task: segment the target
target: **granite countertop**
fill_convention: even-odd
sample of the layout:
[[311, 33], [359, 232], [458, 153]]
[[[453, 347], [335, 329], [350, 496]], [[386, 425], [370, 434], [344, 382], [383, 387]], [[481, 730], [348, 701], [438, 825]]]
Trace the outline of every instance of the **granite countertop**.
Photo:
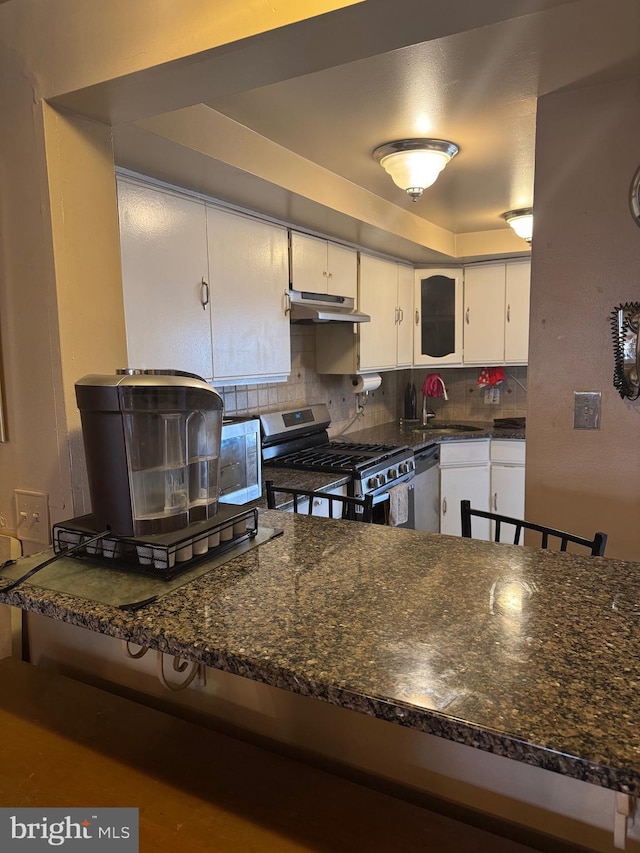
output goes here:
[[260, 525], [284, 532], [134, 612], [26, 584], [0, 597], [0, 601], [278, 687], [612, 789], [634, 793], [640, 791], [640, 745], [636, 732], [640, 711], [640, 565], [345, 521], [335, 521], [273, 511], [260, 511]]
[[[444, 442], [484, 438], [494, 438], [520, 440], [525, 439], [525, 430], [496, 428], [492, 424], [475, 422], [467, 424], [480, 428], [476, 431], [449, 436], [435, 436], [429, 434], [429, 430], [393, 421], [377, 426], [329, 437], [331, 441], [337, 441], [391, 445], [401, 447], [407, 445], [415, 451]], [[262, 473], [263, 482], [268, 479], [274, 480], [274, 484], [310, 490], [324, 490], [335, 488], [348, 482], [349, 477], [333, 474], [294, 470], [263, 464]], [[286, 509], [292, 502], [277, 494], [278, 509]], [[263, 491], [262, 498], [248, 505], [266, 508], [266, 497]], [[465, 426], [467, 422], [455, 421]]]
[[[430, 434], [430, 428], [394, 421], [377, 426], [348, 432], [338, 436], [332, 436], [330, 440], [385, 444], [401, 446], [407, 445], [416, 451], [437, 443], [484, 438], [520, 440], [525, 440], [525, 429], [508, 429], [494, 427], [493, 423], [467, 422], [456, 420], [456, 424], [475, 427], [474, 431], [445, 436]], [[437, 419], [431, 422], [433, 428], [438, 427]]]

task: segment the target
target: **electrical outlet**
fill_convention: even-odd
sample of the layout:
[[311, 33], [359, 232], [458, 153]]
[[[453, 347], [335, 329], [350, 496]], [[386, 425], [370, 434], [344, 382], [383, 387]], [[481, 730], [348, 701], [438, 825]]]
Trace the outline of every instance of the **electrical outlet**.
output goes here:
[[601, 392], [574, 392], [574, 429], [585, 429], [592, 430], [601, 428], [600, 427]]
[[18, 539], [46, 545], [50, 545], [50, 536], [48, 502], [48, 494], [39, 492], [19, 490], [15, 490], [16, 511], [17, 525], [16, 531]]

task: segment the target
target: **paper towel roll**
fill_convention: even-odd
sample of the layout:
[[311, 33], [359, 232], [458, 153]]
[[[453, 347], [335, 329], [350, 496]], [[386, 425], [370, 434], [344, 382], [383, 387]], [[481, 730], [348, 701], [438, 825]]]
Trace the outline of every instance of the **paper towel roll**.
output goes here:
[[368, 393], [369, 391], [373, 391], [380, 387], [381, 383], [381, 376], [377, 373], [372, 373], [353, 377], [352, 378], [352, 389], [354, 393]]

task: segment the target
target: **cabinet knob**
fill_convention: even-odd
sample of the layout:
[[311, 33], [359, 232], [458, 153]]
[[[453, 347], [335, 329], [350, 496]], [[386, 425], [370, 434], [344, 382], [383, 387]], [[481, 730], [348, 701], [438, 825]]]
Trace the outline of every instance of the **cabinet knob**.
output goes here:
[[415, 325], [419, 325], [420, 319], [419, 311], [416, 308], [415, 315]]
[[493, 501], [493, 503], [494, 511], [497, 512], [497, 492], [494, 492]]
[[446, 498], [444, 498], [442, 504], [442, 511], [443, 515], [445, 515], [447, 511], [447, 503]]
[[507, 322], [510, 322], [510, 306], [508, 303], [507, 308]]
[[284, 294], [285, 304], [284, 312], [285, 316], [290, 315], [291, 311], [291, 300], [290, 293], [286, 290]]
[[467, 307], [465, 315], [465, 320], [467, 325], [469, 325], [470, 321], [470, 311], [469, 307]]

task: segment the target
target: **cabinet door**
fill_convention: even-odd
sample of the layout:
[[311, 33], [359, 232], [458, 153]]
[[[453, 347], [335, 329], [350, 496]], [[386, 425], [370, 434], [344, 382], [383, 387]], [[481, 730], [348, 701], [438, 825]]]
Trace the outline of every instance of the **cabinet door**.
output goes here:
[[396, 316], [397, 322], [397, 348], [396, 363], [399, 368], [413, 365], [413, 313], [412, 309], [413, 303], [413, 289], [414, 273], [412, 268], [402, 265], [398, 265], [398, 287], [397, 312]]
[[415, 365], [462, 364], [463, 333], [462, 335], [463, 281], [461, 269], [415, 270], [414, 311], [414, 352], [413, 359]]
[[327, 241], [292, 231], [290, 235], [290, 265], [291, 263], [290, 278], [293, 288], [298, 291], [327, 294], [328, 290]]
[[[516, 518], [524, 519], [525, 480], [525, 466], [503, 466], [493, 464], [491, 470], [491, 511]], [[508, 543], [514, 543], [515, 526], [501, 524], [500, 541]], [[524, 544], [524, 531], [522, 531], [520, 544]]]
[[[472, 508], [489, 511], [490, 468], [488, 464], [480, 466], [441, 468], [440, 475], [440, 533], [461, 536], [461, 501], [465, 499], [470, 500]], [[473, 538], [486, 540], [490, 538], [489, 521], [485, 519], [475, 518], [471, 521]]]
[[530, 296], [530, 261], [506, 264], [505, 351], [505, 360], [506, 364], [526, 363], [528, 358]]
[[361, 255], [359, 289], [359, 309], [371, 316], [371, 322], [359, 324], [360, 342], [360, 352], [359, 367], [360, 371], [395, 368], [397, 340], [396, 330], [397, 264], [366, 255]]
[[204, 204], [166, 191], [118, 179], [118, 202], [128, 366], [135, 368], [170, 368], [191, 372], [208, 379], [212, 377], [211, 327], [208, 308], [203, 311], [208, 275], [206, 216]]
[[290, 338], [288, 317], [285, 313], [285, 297], [288, 292], [287, 257], [287, 230], [281, 227], [207, 206], [207, 227], [211, 281], [211, 313], [213, 352], [213, 376], [215, 380], [233, 383], [238, 379], [282, 377], [290, 373]]
[[327, 244], [328, 294], [347, 297], [357, 300], [357, 285], [358, 275], [357, 250], [329, 242]]
[[467, 267], [464, 274], [464, 363], [488, 365], [486, 364], [504, 363], [505, 272], [505, 264], [490, 264]]

